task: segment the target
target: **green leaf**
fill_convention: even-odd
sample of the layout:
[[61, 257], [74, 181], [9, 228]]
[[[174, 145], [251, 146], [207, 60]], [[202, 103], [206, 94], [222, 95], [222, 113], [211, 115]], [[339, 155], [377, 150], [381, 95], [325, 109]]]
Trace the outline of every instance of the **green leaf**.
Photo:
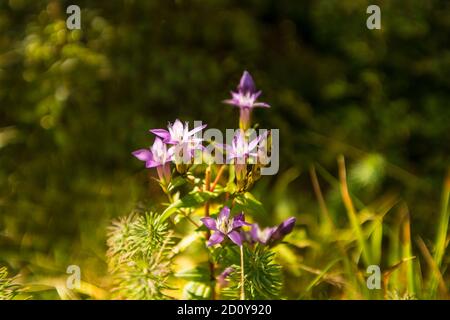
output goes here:
[[206, 283], [210, 280], [210, 276], [209, 271], [207, 268], [203, 267], [197, 267], [192, 269], [191, 269], [177, 273], [175, 275], [176, 277], [187, 280], [198, 282]]
[[243, 211], [246, 213], [257, 215], [267, 214], [261, 202], [256, 199], [251, 193], [247, 192], [246, 193], [242, 195], [238, 195], [235, 199], [235, 205], [233, 209], [233, 212], [239, 212]]
[[168, 187], [169, 192], [171, 192], [177, 188], [185, 184], [186, 182], [185, 178], [181, 176], [179, 176], [171, 180]]
[[183, 299], [196, 300], [205, 300], [210, 299], [211, 295], [211, 290], [210, 286], [200, 282], [191, 281], [186, 284], [183, 289]]
[[174, 213], [181, 208], [190, 208], [197, 207], [203, 204], [210, 199], [217, 197], [217, 193], [206, 191], [193, 191], [188, 194], [182, 198], [177, 200], [165, 209], [161, 216], [161, 221], [165, 221]]

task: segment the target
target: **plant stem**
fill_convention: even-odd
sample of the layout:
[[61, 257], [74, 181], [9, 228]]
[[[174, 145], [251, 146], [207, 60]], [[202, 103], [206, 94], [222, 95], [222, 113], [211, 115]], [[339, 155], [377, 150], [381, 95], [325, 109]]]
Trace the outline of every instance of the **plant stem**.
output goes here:
[[321, 189], [319, 182], [314, 165], [311, 165], [310, 170], [310, 175], [313, 187], [314, 192], [318, 201], [320, 209], [322, 222], [324, 223], [326, 232], [328, 233], [334, 226], [324, 198]]
[[[180, 210], [186, 219], [197, 228], [201, 227], [189, 216], [189, 214], [182, 210]], [[172, 195], [168, 190], [164, 190], [165, 194], [166, 194], [168, 199], [170, 203], [171, 204], [175, 203]]]
[[[439, 222], [435, 243], [434, 261], [438, 270], [440, 269], [446, 247], [448, 226], [449, 226], [450, 214], [449, 206], [450, 198], [450, 169], [449, 167], [447, 175], [444, 181], [441, 200], [441, 206]], [[430, 283], [430, 291], [434, 299], [434, 297], [438, 283], [438, 274], [435, 272], [433, 272]]]
[[[401, 251], [402, 259], [406, 259], [412, 256], [411, 234], [410, 219], [408, 207], [404, 203], [400, 209], [401, 219], [401, 240], [400, 238], [401, 246]], [[413, 262], [409, 260], [406, 263], [404, 267], [406, 272], [407, 286], [408, 294], [415, 295], [416, 285], [414, 275], [414, 267]]]
[[244, 289], [245, 280], [244, 261], [244, 256], [243, 245], [241, 245], [240, 248], [240, 253], [241, 271], [241, 287], [240, 296], [240, 300], [245, 300], [245, 287]]
[[[209, 191], [210, 187], [211, 171], [211, 167], [209, 164], [207, 168], [205, 171], [205, 190], [208, 191]], [[207, 201], [206, 200], [204, 209], [205, 211], [205, 217], [209, 217], [209, 201]], [[208, 228], [207, 235], [207, 240], [209, 239], [210, 235], [210, 231]]]
[[348, 189], [346, 174], [346, 170], [344, 156], [342, 155], [338, 157], [338, 165], [340, 182], [340, 186], [342, 199], [348, 215], [352, 228], [356, 235], [360, 249], [362, 253], [362, 257], [363, 261], [366, 266], [370, 265], [371, 260], [369, 254], [361, 227]]
[[200, 226], [200, 225], [193, 220], [189, 215], [188, 213], [183, 212], [184, 215], [187, 220], [197, 228], [201, 227]]
[[[205, 171], [205, 190], [208, 191], [210, 190], [211, 170], [211, 165], [208, 165], [207, 169]], [[206, 201], [205, 204], [205, 216], [208, 217], [209, 217], [209, 201]], [[209, 240], [210, 233], [209, 229], [208, 232], [208, 238]]]
[[174, 201], [173, 200], [173, 198], [170, 192], [166, 190], [163, 191], [166, 193], [166, 194], [171, 205]]
[[444, 186], [442, 191], [440, 215], [437, 235], [435, 245], [436, 249], [435, 250], [435, 254], [434, 258], [436, 263], [438, 267], [440, 267], [445, 249], [445, 245], [446, 241], [449, 222], [450, 211], [448, 210], [449, 206], [450, 194], [450, 168], [444, 182]]
[[222, 165], [219, 170], [218, 169], [217, 175], [212, 185], [208, 190], [212, 192], [213, 192], [223, 173], [225, 168], [225, 165]]
[[[212, 284], [211, 287], [211, 299], [214, 300], [216, 299], [215, 280], [215, 267], [214, 262], [213, 262], [210, 257], [208, 264], [209, 264], [210, 278]], [[211, 165], [208, 165], [207, 169], [205, 171], [205, 191], [209, 191], [211, 187], [210, 183], [211, 177]], [[205, 217], [209, 217], [210, 213], [209, 212], [209, 201], [205, 201]], [[207, 240], [209, 240], [211, 233], [209, 229], [208, 228], [206, 235]]]

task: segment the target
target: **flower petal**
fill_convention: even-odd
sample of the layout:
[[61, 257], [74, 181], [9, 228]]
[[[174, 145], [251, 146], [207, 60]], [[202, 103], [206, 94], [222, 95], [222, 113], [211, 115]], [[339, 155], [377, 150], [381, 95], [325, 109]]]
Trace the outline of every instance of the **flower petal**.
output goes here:
[[210, 217], [206, 217], [201, 219], [200, 219], [207, 228], [211, 230], [217, 230], [216, 223], [215, 219], [214, 219]]
[[268, 228], [264, 228], [266, 229], [262, 230], [259, 241], [263, 244], [265, 244], [269, 243], [272, 239], [277, 229], [277, 227], [270, 227]]
[[155, 167], [160, 166], [160, 163], [157, 162], [153, 160], [149, 160], [147, 161], [146, 162], [146, 168], [151, 168]]
[[243, 213], [240, 213], [240, 214], [234, 217], [233, 222], [233, 229], [241, 227], [245, 225], [249, 225], [246, 221], [245, 223], [245, 218]]
[[217, 244], [221, 243], [224, 239], [224, 235], [222, 233], [218, 232], [214, 232], [210, 237], [208, 242], [207, 245], [208, 246], [216, 245]]
[[230, 208], [226, 206], [224, 206], [220, 212], [219, 215], [218, 219], [228, 219], [230, 214]]
[[253, 105], [253, 107], [259, 107], [266, 108], [270, 108], [270, 105], [266, 103], [262, 102], [255, 102]]
[[289, 233], [293, 230], [296, 220], [296, 218], [295, 217], [291, 217], [281, 223], [279, 227], [279, 229], [281, 229], [284, 234], [288, 234]]
[[[207, 124], [203, 125], [202, 125], [195, 128], [188, 132], [188, 136], [191, 136], [198, 132], [202, 130], [206, 127], [207, 127]], [[200, 140], [202, 140], [201, 138]]]
[[160, 138], [156, 137], [152, 146], [152, 149], [154, 149], [158, 151], [164, 151], [166, 149], [166, 145], [164, 143]]
[[239, 232], [235, 231], [232, 231], [227, 235], [231, 241], [239, 246], [241, 246], [243, 241], [241, 236]]
[[154, 129], [150, 130], [150, 132], [163, 139], [163, 141], [167, 143], [170, 139], [170, 134], [167, 130], [163, 129]]
[[248, 148], [248, 152], [252, 152], [256, 147], [258, 144], [260, 140], [261, 135], [260, 137], [256, 138], [252, 141], [249, 143]]
[[226, 104], [228, 104], [233, 106], [238, 107], [240, 106], [238, 101], [237, 101], [233, 99], [228, 99], [221, 101]]
[[182, 133], [184, 129], [183, 123], [178, 119], [177, 118], [172, 126], [173, 131], [179, 133], [179, 132]]
[[279, 225], [273, 233], [272, 237], [271, 238], [271, 242], [274, 242], [282, 239], [283, 238], [293, 230], [296, 221], [296, 217], [290, 217]]
[[138, 159], [142, 161], [149, 161], [153, 159], [153, 157], [151, 151], [147, 149], [140, 149], [133, 152], [132, 151], [132, 155], [136, 157]]
[[238, 90], [245, 92], [250, 92], [252, 93], [256, 91], [255, 84], [252, 77], [248, 71], [244, 71], [244, 72], [240, 80], [239, 87], [238, 85]]

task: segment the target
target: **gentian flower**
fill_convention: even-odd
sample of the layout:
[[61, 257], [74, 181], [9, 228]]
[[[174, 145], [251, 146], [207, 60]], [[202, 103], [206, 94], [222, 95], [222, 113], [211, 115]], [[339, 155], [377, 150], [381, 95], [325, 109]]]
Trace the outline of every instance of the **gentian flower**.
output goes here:
[[[149, 131], [162, 138], [164, 143], [171, 144], [179, 144], [183, 142], [187, 141], [198, 132], [205, 128], [208, 125], [199, 126], [189, 131], [187, 121], [184, 126], [183, 123], [177, 118], [173, 124], [168, 123], [168, 130], [164, 129], [153, 129]], [[195, 139], [195, 141], [200, 141], [203, 139]]]
[[248, 129], [250, 125], [251, 112], [253, 108], [258, 107], [268, 108], [270, 107], [267, 103], [261, 102], [257, 102], [258, 97], [261, 95], [262, 91], [257, 91], [252, 76], [246, 71], [244, 71], [239, 84], [237, 88], [237, 92], [231, 91], [232, 98], [223, 101], [224, 103], [236, 106], [236, 107], [240, 108], [240, 128], [244, 130]]
[[176, 164], [189, 164], [194, 156], [196, 150], [203, 150], [202, 141], [204, 140], [195, 136], [198, 132], [205, 128], [207, 125], [199, 126], [189, 131], [188, 127], [188, 123], [183, 124], [180, 120], [176, 119], [174, 123], [168, 125], [168, 130], [164, 129], [153, 129], [149, 131], [163, 139], [163, 143], [174, 145], [172, 148], [173, 159]]
[[236, 133], [233, 138], [231, 145], [226, 145], [224, 146], [227, 152], [227, 157], [229, 161], [234, 161], [235, 164], [247, 164], [249, 158], [256, 159], [257, 155], [256, 148], [262, 136], [256, 138], [250, 142], [248, 142], [243, 132], [239, 130]]
[[211, 230], [214, 231], [210, 237], [207, 245], [210, 246], [215, 245], [220, 243], [227, 237], [234, 243], [241, 246], [243, 241], [239, 232], [238, 233], [238, 229], [243, 226], [249, 224], [245, 222], [243, 213], [238, 215], [233, 218], [230, 218], [230, 208], [225, 206], [220, 212], [217, 219], [209, 217], [202, 218], [201, 220], [206, 227]]
[[227, 280], [227, 278], [231, 273], [235, 271], [236, 270], [232, 267], [226, 267], [223, 272], [217, 277], [217, 281], [222, 288], [228, 286], [229, 282], [229, 280]]
[[257, 161], [258, 153], [256, 149], [261, 139], [263, 139], [267, 136], [267, 132], [263, 134], [249, 142], [242, 130], [238, 130], [234, 136], [231, 145], [225, 145], [224, 147], [227, 152], [227, 157], [228, 161], [234, 164], [235, 171], [238, 188], [241, 190], [243, 190], [247, 184], [247, 164], [255, 164]]
[[294, 217], [290, 217], [279, 225], [274, 227], [270, 227], [262, 229], [256, 224], [252, 224], [252, 227], [250, 233], [253, 242], [258, 242], [265, 245], [272, 245], [281, 240], [288, 234], [293, 230], [296, 220]]
[[172, 156], [171, 151], [167, 149], [167, 145], [159, 138], [155, 138], [155, 141], [150, 149], [141, 149], [137, 150], [132, 153], [136, 158], [142, 161], [145, 161], [146, 168], [151, 168], [156, 167], [159, 178], [162, 182], [169, 183], [171, 176], [170, 167], [170, 163], [172, 160]]

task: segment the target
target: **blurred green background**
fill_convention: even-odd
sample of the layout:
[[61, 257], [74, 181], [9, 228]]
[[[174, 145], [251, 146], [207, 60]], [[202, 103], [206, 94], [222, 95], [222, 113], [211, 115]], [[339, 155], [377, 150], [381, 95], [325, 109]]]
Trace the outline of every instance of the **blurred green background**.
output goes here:
[[[31, 0], [0, 0], [0, 263], [29, 282], [64, 274], [69, 264], [81, 265], [83, 279], [100, 287], [108, 287], [105, 257], [106, 228], [111, 218], [128, 214], [137, 204], [151, 206], [160, 201], [157, 185], [148, 187], [147, 173], [131, 155], [131, 151], [152, 144], [147, 129], [163, 127], [175, 119], [204, 121], [211, 127], [222, 129], [237, 127], [237, 110], [221, 103], [238, 82], [243, 70], [249, 70], [263, 94], [261, 100], [272, 104], [272, 109], [255, 111], [255, 119], [263, 128], [280, 128], [281, 153], [280, 170], [277, 176], [263, 178], [253, 192], [263, 201], [269, 215], [260, 219], [266, 224], [278, 222], [289, 215], [297, 216], [307, 235], [319, 212], [307, 170], [314, 162], [320, 169], [322, 187], [336, 223], [347, 218], [331, 176], [337, 176], [336, 158], [340, 153], [346, 157], [351, 188], [362, 202], [369, 203], [389, 194], [408, 204], [412, 221], [412, 232], [426, 239], [434, 239], [443, 180], [450, 161], [450, 2], [433, 0], [383, 1], [329, 0], [229, 0], [204, 1], [198, 0], [51, 1]], [[67, 31], [65, 7], [75, 3], [82, 8], [82, 30]], [[382, 30], [368, 30], [366, 9], [369, 4], [381, 5]], [[51, 290], [40, 297], [59, 297]]]

